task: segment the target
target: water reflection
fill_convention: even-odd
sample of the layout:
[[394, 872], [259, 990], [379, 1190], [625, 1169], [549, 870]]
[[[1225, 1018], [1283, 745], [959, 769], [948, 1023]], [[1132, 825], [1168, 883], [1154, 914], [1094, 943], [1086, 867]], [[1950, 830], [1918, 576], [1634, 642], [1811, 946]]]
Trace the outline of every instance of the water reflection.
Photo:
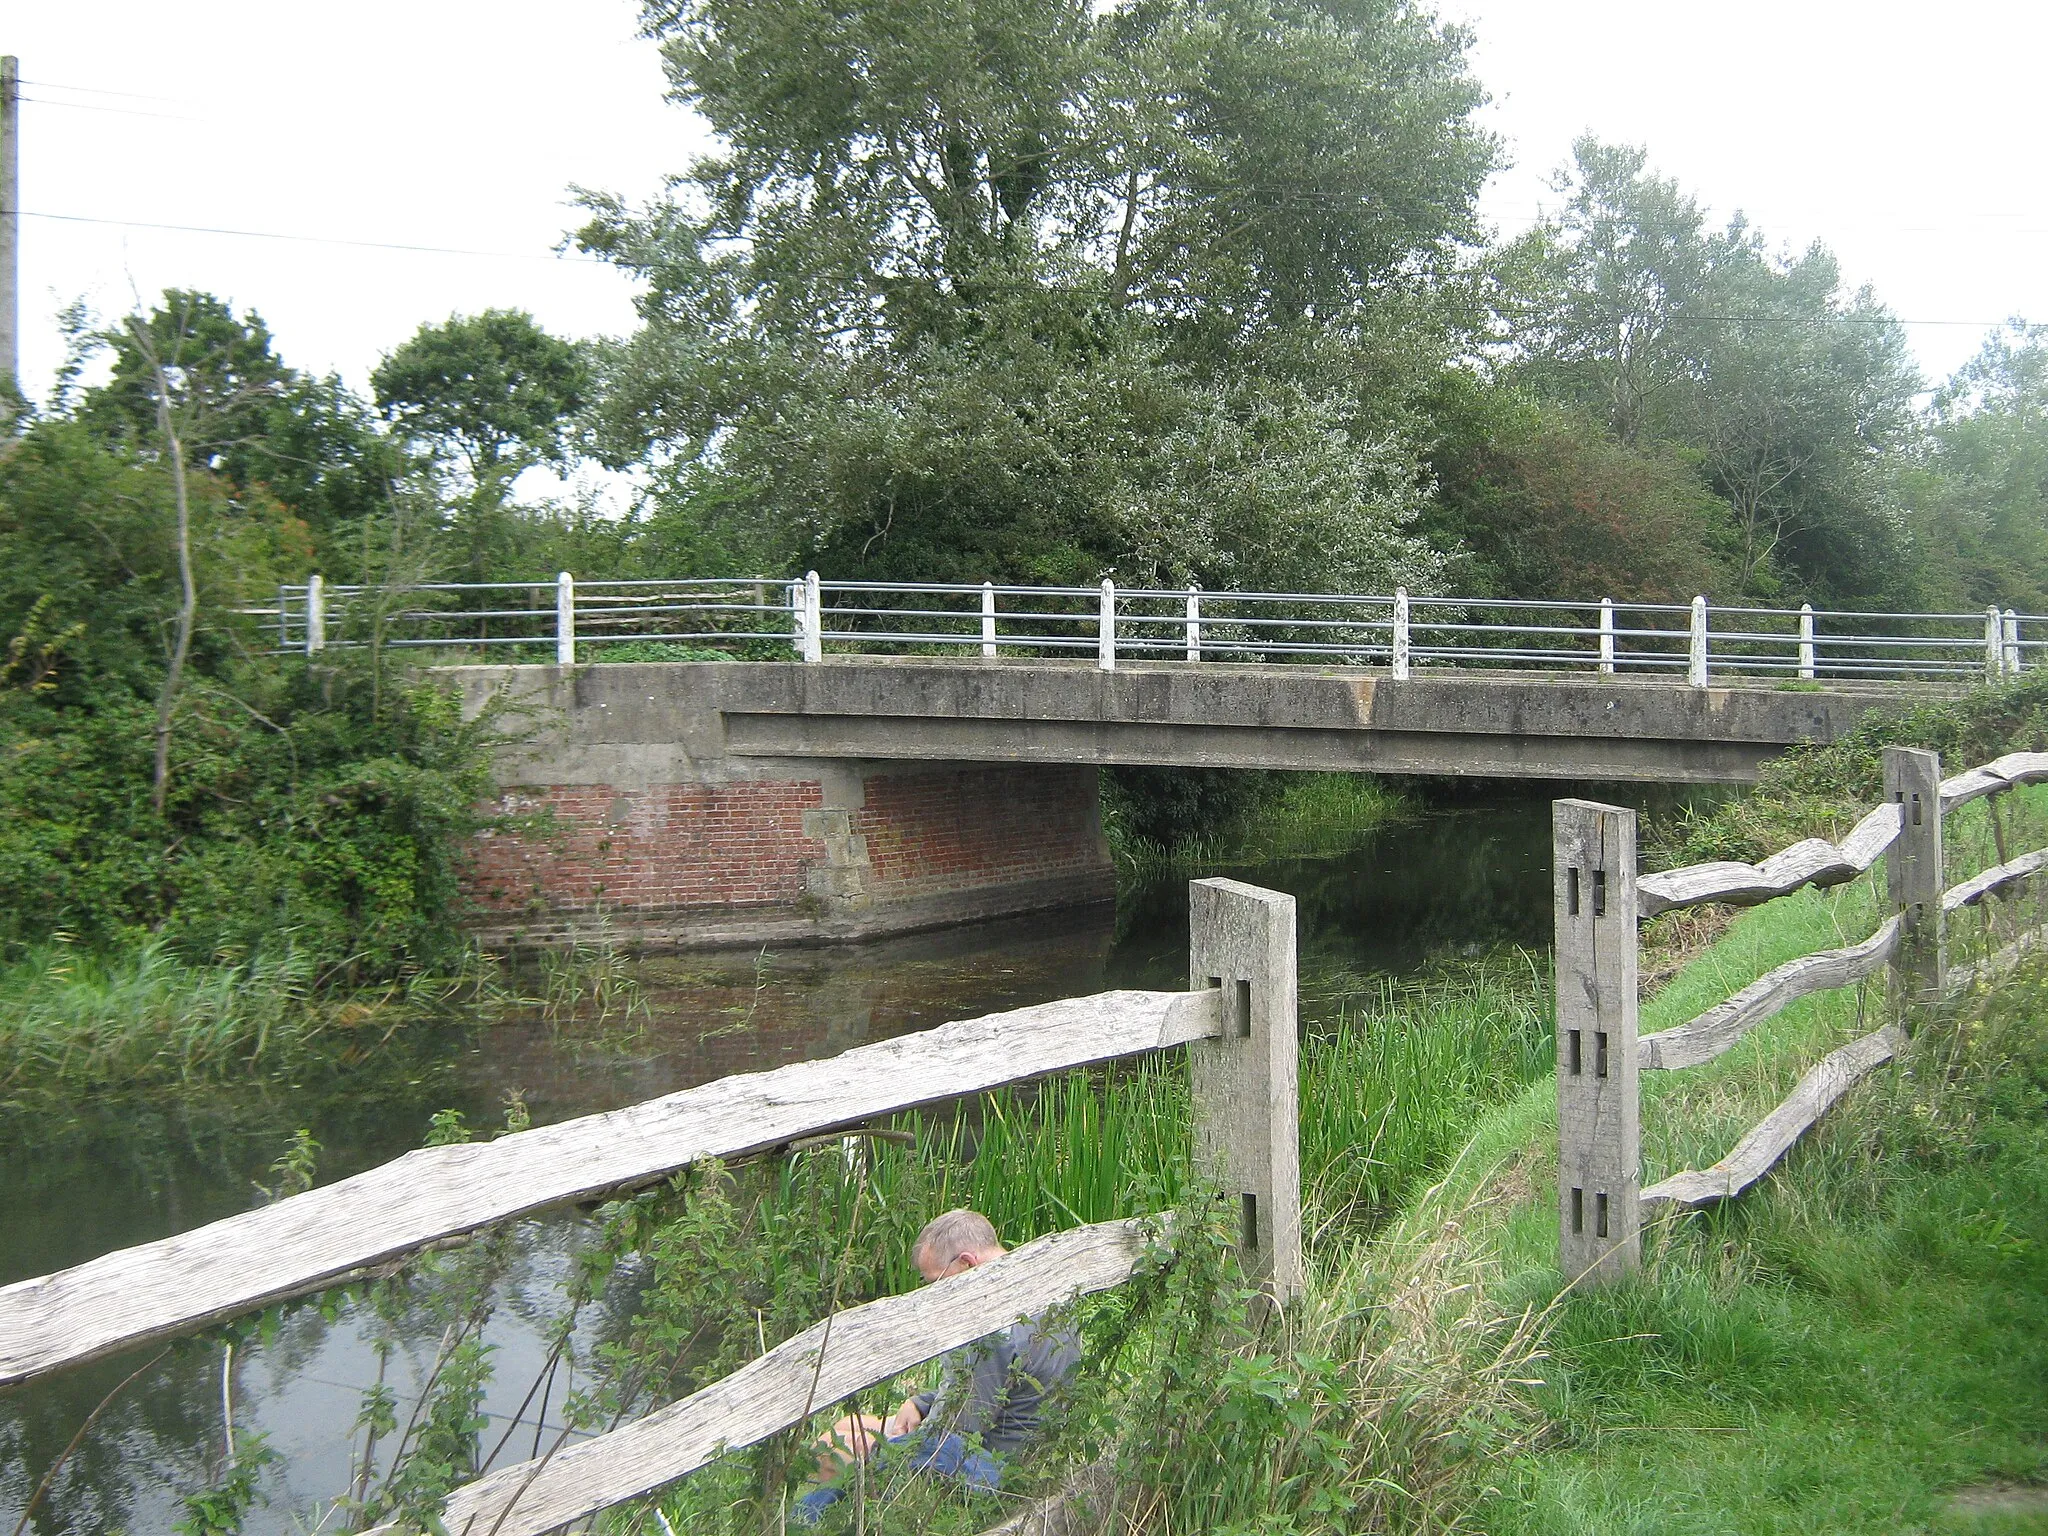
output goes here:
[[[1186, 882], [1175, 878], [1106, 908], [999, 923], [853, 948], [649, 958], [636, 965], [647, 1012], [623, 1024], [562, 1029], [535, 1017], [408, 1043], [374, 1075], [336, 1085], [263, 1083], [182, 1106], [84, 1111], [67, 1123], [10, 1128], [0, 1151], [0, 1282], [36, 1275], [249, 1208], [292, 1130], [306, 1125], [323, 1144], [322, 1181], [371, 1167], [419, 1144], [434, 1110], [455, 1105], [480, 1127], [496, 1123], [515, 1089], [540, 1123], [625, 1105], [725, 1075], [820, 1056], [953, 1019], [1111, 987], [1186, 984]], [[1293, 893], [1298, 901], [1304, 1019], [1329, 1018], [1356, 989], [1503, 944], [1546, 945], [1550, 894], [1548, 795], [1477, 802], [1364, 836], [1334, 856], [1215, 870]], [[205, 1485], [221, 1452], [221, 1346], [183, 1344], [147, 1370], [86, 1435], [32, 1524], [37, 1532], [168, 1529], [183, 1493]], [[283, 1459], [263, 1476], [269, 1504], [251, 1514], [249, 1532], [287, 1532], [348, 1483], [361, 1395], [376, 1378], [373, 1318], [360, 1302], [328, 1320], [310, 1305], [290, 1313], [271, 1340], [251, 1338], [239, 1349], [233, 1384], [238, 1424], [264, 1432]], [[520, 1407], [543, 1362], [581, 1226], [574, 1216], [521, 1223], [488, 1338], [494, 1352], [486, 1448], [515, 1426], [504, 1459], [521, 1459], [556, 1436], [561, 1397]], [[12, 1529], [33, 1486], [106, 1392], [152, 1356], [147, 1350], [0, 1395], [0, 1529]], [[389, 1368], [403, 1399], [431, 1370], [439, 1327], [416, 1319]], [[584, 1324], [592, 1334], [620, 1325], [633, 1303], [629, 1285]]]

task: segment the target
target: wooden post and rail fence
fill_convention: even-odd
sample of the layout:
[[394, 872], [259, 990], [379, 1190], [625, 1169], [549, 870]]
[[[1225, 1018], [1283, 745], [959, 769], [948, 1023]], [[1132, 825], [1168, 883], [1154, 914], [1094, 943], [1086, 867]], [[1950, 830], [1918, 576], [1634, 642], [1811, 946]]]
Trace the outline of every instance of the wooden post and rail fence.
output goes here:
[[[1965, 981], [2004, 967], [2038, 946], [2039, 931], [1970, 968], [1951, 971], [1947, 959], [1946, 915], [2008, 890], [2048, 866], [2048, 848], [2009, 858], [2002, 827], [1993, 817], [1999, 864], [1944, 890], [1943, 818], [1960, 804], [2048, 779], [2048, 753], [2015, 753], [1945, 781], [1934, 752], [1895, 747], [1884, 751], [1884, 801], [1837, 844], [1809, 838], [1755, 865], [1719, 861], [1638, 877], [1634, 811], [1578, 800], [1554, 804], [1555, 919], [1560, 1265], [1583, 1285], [1610, 1282], [1640, 1266], [1642, 1220], [1667, 1210], [1698, 1208], [1738, 1196], [1758, 1181], [1849, 1087], [1904, 1048], [1907, 1008], [1939, 1002]], [[1861, 983], [1889, 965], [1901, 1017], [1828, 1055], [1804, 1076], [1791, 1095], [1709, 1169], [1681, 1171], [1646, 1189], [1641, 1186], [1639, 1073], [1692, 1067], [1711, 1061], [1792, 1002], [1816, 992]], [[1829, 886], [1856, 878], [1885, 854], [1889, 916], [1862, 943], [1794, 958], [1687, 1022], [1645, 1037], [1638, 1032], [1638, 923], [1667, 910], [1708, 903], [1756, 905], [1810, 886]]]
[[[1270, 1306], [1285, 1304], [1302, 1286], [1298, 1141], [1295, 899], [1222, 878], [1190, 884], [1190, 986], [1186, 992], [1117, 991], [1026, 1007], [850, 1050], [836, 1057], [723, 1079], [623, 1109], [473, 1143], [424, 1148], [369, 1171], [218, 1222], [0, 1289], [0, 1388], [392, 1269], [410, 1256], [542, 1209], [594, 1201], [656, 1183], [695, 1163], [771, 1152], [801, 1138], [1041, 1076], [1183, 1045], [1188, 1052], [1194, 1172], [1240, 1211], [1242, 1265]], [[1093, 1224], [1039, 1238], [926, 1292], [882, 1299], [833, 1314], [717, 1382], [629, 1424], [456, 1488], [441, 1514], [453, 1536], [535, 1536], [654, 1491], [729, 1451], [756, 1443], [855, 1393], [1048, 1307], [1124, 1283], [1148, 1249], [1147, 1218]]]
[[[422, 1253], [524, 1215], [644, 1188], [699, 1162], [771, 1153], [801, 1139], [1026, 1080], [1173, 1047], [1188, 1048], [1193, 1170], [1238, 1207], [1241, 1260], [1270, 1306], [1285, 1304], [1303, 1285], [1298, 1135], [1295, 900], [1223, 878], [1190, 884], [1190, 986], [1185, 992], [1117, 991], [1015, 1009], [761, 1073], [733, 1076], [627, 1108], [475, 1143], [424, 1148], [364, 1173], [208, 1225], [0, 1289], [0, 1388], [386, 1272]], [[2041, 945], [2023, 938], [1970, 972], [1947, 968], [1944, 916], [2048, 868], [2048, 848], [2009, 858], [1996, 820], [2000, 864], [1943, 891], [1942, 816], [1962, 803], [2048, 778], [2048, 753], [2016, 753], [1944, 782], [1935, 754], [1893, 747], [1885, 752], [1886, 801], [1837, 844], [1811, 838], [1757, 864], [1713, 863], [1639, 877], [1633, 811], [1571, 799], [1554, 803], [1560, 1263], [1569, 1278], [1600, 1284], [1638, 1267], [1643, 1214], [1728, 1200], [1753, 1185], [1851, 1084], [1899, 1051], [1906, 1037], [1895, 1022], [1829, 1055], [1722, 1162], [1641, 1188], [1639, 1074], [1709, 1062], [1798, 997], [1862, 981], [1890, 964], [1898, 997], [1919, 1004]], [[631, 1423], [457, 1487], [441, 1512], [449, 1532], [535, 1536], [638, 1497], [1031, 1312], [1124, 1283], [1148, 1249], [1148, 1217], [1088, 1225], [1042, 1237], [931, 1290], [837, 1311], [723, 1379]], [[1891, 915], [1861, 944], [1793, 959], [1686, 1023], [1643, 1038], [1638, 1031], [1638, 922], [1665, 910], [1715, 901], [1747, 905], [1857, 877], [1886, 852]]]

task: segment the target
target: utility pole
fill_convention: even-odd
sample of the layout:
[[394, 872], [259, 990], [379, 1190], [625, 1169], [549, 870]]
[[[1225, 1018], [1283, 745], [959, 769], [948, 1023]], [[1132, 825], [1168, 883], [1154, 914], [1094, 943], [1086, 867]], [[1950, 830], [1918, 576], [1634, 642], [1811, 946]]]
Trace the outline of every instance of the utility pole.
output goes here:
[[[0, 57], [0, 391], [20, 391], [19, 333], [19, 236], [20, 214], [19, 139], [19, 65], [17, 56]], [[14, 412], [10, 406], [0, 405], [0, 426], [11, 424]]]

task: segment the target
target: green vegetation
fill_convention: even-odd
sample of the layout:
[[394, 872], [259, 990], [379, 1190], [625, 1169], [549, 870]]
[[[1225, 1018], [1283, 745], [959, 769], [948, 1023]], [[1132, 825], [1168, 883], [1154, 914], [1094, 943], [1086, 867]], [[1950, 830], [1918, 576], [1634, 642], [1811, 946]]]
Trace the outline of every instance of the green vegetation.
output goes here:
[[1941, 753], [1944, 775], [1958, 773], [2012, 751], [2048, 748], [2048, 677], [2037, 672], [2005, 685], [1981, 687], [1962, 697], [1929, 703], [1907, 711], [1874, 711], [1853, 731], [1829, 747], [1792, 749], [1767, 765], [1755, 790], [1682, 827], [1667, 854], [1673, 864], [1726, 858], [1752, 862], [1809, 835], [1838, 838], [1883, 797], [1882, 750], [1885, 745], [1916, 746]]
[[1336, 854], [1363, 835], [1415, 812], [1413, 801], [1376, 775], [1267, 773], [1221, 770], [1117, 769], [1103, 775], [1104, 825], [1121, 877], [1143, 884], [1215, 866]]
[[[1475, 1522], [1498, 1532], [1966, 1530], [1939, 1514], [1947, 1491], [1979, 1483], [2044, 1479], [2041, 1340], [2048, 1325], [2047, 1205], [2048, 1000], [2038, 973], [1927, 1024], [1905, 1063], [1856, 1092], [1754, 1191], [1726, 1210], [1673, 1220], [1648, 1234], [1644, 1278], [1606, 1293], [1556, 1297], [1554, 1208], [1545, 1179], [1552, 1110], [1546, 1086], [1487, 1121], [1467, 1154], [1472, 1177], [1410, 1218], [1426, 1224], [1445, 1202], [1500, 1202], [1470, 1242], [1510, 1276], [1510, 1293], [1548, 1307], [1550, 1360], [1528, 1408], [1541, 1422], [1543, 1450], [1472, 1472], [1500, 1488], [1477, 1503]], [[1656, 1080], [1644, 1108], [1648, 1178], [1711, 1162], [1782, 1096], [1811, 1061], [1872, 1022], [1883, 1001], [1846, 991], [1802, 1002], [1716, 1064]], [[1645, 1012], [1644, 1028], [1667, 1027], [1785, 957], [1866, 933], [1876, 913], [1861, 885], [1829, 897], [1810, 894], [1754, 912]]]

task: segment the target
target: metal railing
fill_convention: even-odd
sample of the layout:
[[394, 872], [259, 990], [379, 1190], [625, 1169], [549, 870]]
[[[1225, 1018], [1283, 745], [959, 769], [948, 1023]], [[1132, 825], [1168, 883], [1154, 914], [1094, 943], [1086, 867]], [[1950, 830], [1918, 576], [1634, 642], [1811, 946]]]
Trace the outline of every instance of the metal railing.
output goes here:
[[1092, 657], [1103, 671], [1127, 661], [1316, 663], [1388, 669], [1396, 679], [1443, 667], [1670, 675], [1704, 688], [1714, 676], [1806, 680], [2000, 678], [2019, 674], [2048, 646], [2048, 616], [1989, 608], [1979, 613], [1890, 613], [1681, 604], [1389, 594], [1226, 592], [1180, 589], [944, 583], [895, 583], [775, 578], [580, 580], [565, 572], [551, 581], [365, 587], [309, 582], [281, 587], [275, 610], [262, 610], [283, 653], [372, 644], [463, 651], [567, 665], [611, 659], [687, 659], [693, 650], [819, 663], [829, 653]]

